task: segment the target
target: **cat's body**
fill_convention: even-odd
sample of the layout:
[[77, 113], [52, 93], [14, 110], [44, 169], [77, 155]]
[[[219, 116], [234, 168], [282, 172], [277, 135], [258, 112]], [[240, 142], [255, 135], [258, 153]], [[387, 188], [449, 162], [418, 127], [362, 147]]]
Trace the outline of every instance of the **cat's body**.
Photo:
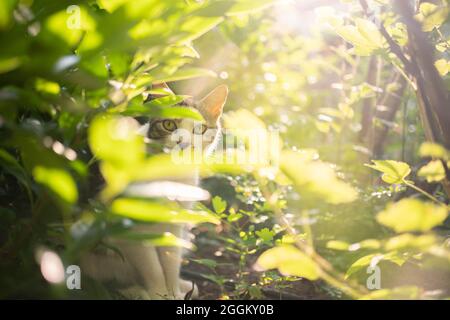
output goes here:
[[[110, 243], [120, 250], [122, 257], [117, 253], [111, 250], [101, 253], [92, 253], [85, 255], [82, 259], [82, 270], [95, 279], [106, 282], [112, 281], [127, 289], [125, 293], [128, 298], [168, 299], [183, 299], [188, 292], [192, 292], [194, 297], [197, 291], [193, 283], [180, 279], [180, 268], [182, 260], [182, 247], [161, 247], [147, 246], [141, 243], [119, 240], [115, 240]], [[152, 119], [142, 130], [151, 140], [158, 141], [168, 149], [194, 149], [200, 147], [210, 153], [217, 142], [220, 132], [220, 118], [228, 92], [227, 86], [219, 86], [203, 99], [197, 102], [184, 102], [184, 106], [197, 109], [206, 121], [202, 124], [188, 119]], [[151, 225], [139, 225], [132, 231], [159, 234], [169, 232], [179, 238], [186, 238], [187, 226], [180, 224], [153, 224]], [[198, 174], [194, 171], [188, 179], [171, 181], [197, 186], [199, 182]], [[192, 203], [183, 202], [183, 206], [190, 207]], [[193, 142], [202, 141], [200, 146]], [[201, 136], [201, 140], [197, 139]]]

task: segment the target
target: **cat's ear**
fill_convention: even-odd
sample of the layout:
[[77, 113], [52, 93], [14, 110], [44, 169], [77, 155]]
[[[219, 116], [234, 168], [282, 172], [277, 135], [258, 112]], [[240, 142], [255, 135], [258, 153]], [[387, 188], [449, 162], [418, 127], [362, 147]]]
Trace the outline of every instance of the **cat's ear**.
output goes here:
[[213, 122], [217, 122], [221, 115], [228, 95], [228, 87], [225, 85], [220, 85], [214, 89], [200, 101], [200, 106], [202, 113], [206, 119]]

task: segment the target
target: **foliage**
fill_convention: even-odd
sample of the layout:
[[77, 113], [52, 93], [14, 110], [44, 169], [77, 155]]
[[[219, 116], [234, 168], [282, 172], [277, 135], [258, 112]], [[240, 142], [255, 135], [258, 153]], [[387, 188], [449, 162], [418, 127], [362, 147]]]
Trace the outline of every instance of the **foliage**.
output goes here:
[[[418, 298], [444, 298], [450, 295], [448, 283], [450, 260], [448, 213], [449, 140], [432, 130], [445, 130], [448, 123], [439, 122], [431, 92], [412, 71], [426, 74], [421, 63], [413, 67], [402, 56], [416, 39], [406, 13], [392, 1], [338, 1], [327, 7], [308, 8], [303, 2], [237, 0], [171, 1], [76, 1], [3, 1], [0, 5], [0, 41], [8, 44], [0, 53], [0, 258], [0, 297], [19, 298], [114, 297], [114, 290], [87, 277], [82, 292], [67, 290], [63, 283], [50, 283], [41, 273], [38, 251], [55, 252], [64, 265], [76, 264], [84, 253], [95, 248], [113, 250], [105, 240], [112, 237], [159, 246], [177, 245], [192, 249], [187, 267], [216, 285], [216, 298], [265, 298], [272, 289], [292, 292], [312, 282], [318, 296], [361, 299]], [[203, 119], [198, 112], [177, 105], [189, 94], [198, 95], [224, 81], [231, 88], [222, 123], [228, 130], [223, 138], [238, 137], [244, 154], [253, 141], [241, 135], [243, 128], [260, 131], [267, 152], [255, 162], [223, 164], [211, 163], [175, 164], [162, 146], [148, 144], [138, 132], [141, 120], [153, 117]], [[448, 1], [422, 1], [414, 10], [413, 23], [420, 23], [428, 48], [436, 58], [429, 64], [436, 75], [432, 88], [449, 89], [449, 51]], [[170, 234], [137, 234], [134, 226], [152, 223], [188, 223], [196, 226], [194, 244]], [[170, 183], [166, 180], [188, 178], [197, 169], [204, 179], [200, 188]], [[369, 267], [380, 267], [382, 288], [366, 287]], [[200, 202], [189, 211], [175, 200], [184, 201], [187, 194]], [[169, 82], [177, 95], [160, 88], [162, 82]], [[139, 184], [152, 185], [156, 192], [150, 193]], [[258, 158], [249, 151], [246, 159]], [[430, 118], [422, 110], [436, 114]], [[381, 144], [381, 154], [373, 147]]]

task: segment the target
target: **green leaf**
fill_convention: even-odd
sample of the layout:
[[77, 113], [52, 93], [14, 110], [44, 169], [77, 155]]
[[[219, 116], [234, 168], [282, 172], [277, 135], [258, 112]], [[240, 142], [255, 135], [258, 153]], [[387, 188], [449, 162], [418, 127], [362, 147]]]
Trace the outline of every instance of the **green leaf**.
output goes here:
[[438, 182], [442, 180], [446, 177], [445, 170], [441, 160], [433, 160], [429, 162], [429, 163], [422, 167], [420, 169], [418, 172], [418, 176], [426, 178], [427, 182], [430, 183], [434, 182]]
[[351, 244], [348, 243], [343, 241], [333, 240], [327, 242], [327, 248], [336, 250], [347, 251], [356, 251], [362, 249], [379, 249], [381, 246], [380, 241], [379, 241], [375, 239], [367, 239], [360, 242]]
[[335, 240], [331, 240], [327, 242], [326, 247], [329, 249], [344, 251], [347, 251], [350, 245], [350, 244], [344, 241]]
[[112, 12], [127, 2], [127, 0], [97, 0], [97, 2], [100, 7], [101, 8], [107, 10], [108, 12]]
[[60, 91], [60, 87], [58, 83], [44, 79], [40, 78], [37, 78], [35, 82], [35, 89], [40, 92], [43, 93], [53, 95], [58, 95]]
[[217, 214], [219, 214], [223, 213], [226, 209], [227, 205], [226, 201], [221, 198], [222, 197], [216, 196], [212, 199], [212, 204], [214, 209]]
[[129, 117], [122, 117], [106, 115], [100, 115], [93, 120], [88, 131], [88, 138], [89, 144], [92, 150], [97, 157], [118, 167], [124, 168], [140, 162], [145, 157], [145, 146], [143, 137], [137, 134], [139, 126], [136, 120]]
[[446, 76], [450, 71], [450, 61], [449, 61], [445, 59], [440, 59], [435, 62], [435, 66], [441, 76]]
[[193, 172], [200, 171], [201, 176], [209, 176], [214, 173], [234, 173], [238, 174], [244, 172], [240, 166], [232, 164], [211, 163], [204, 161], [195, 162], [194, 157], [196, 155], [186, 153], [187, 158], [183, 158], [183, 155], [175, 155], [180, 158], [174, 161], [175, 152], [170, 154], [158, 154], [146, 159], [138, 168], [129, 168], [133, 181], [161, 180], [169, 178], [178, 180], [192, 177]]
[[266, 243], [270, 243], [273, 239], [275, 234], [275, 232], [270, 230], [268, 228], [264, 228], [262, 229], [254, 232], [261, 240]]
[[357, 192], [353, 187], [339, 179], [330, 164], [319, 161], [310, 161], [309, 156], [296, 152], [288, 151], [284, 151], [281, 156], [281, 168], [286, 175], [294, 184], [300, 194], [305, 193], [319, 198], [329, 203], [334, 204], [353, 202], [357, 197]]
[[30, 186], [31, 182], [25, 170], [13, 156], [6, 151], [0, 148], [0, 167], [7, 172], [17, 178], [17, 179], [26, 189], [30, 202], [32, 199], [32, 194]]
[[218, 264], [215, 260], [209, 259], [189, 259], [189, 260], [212, 269], [216, 268]]
[[360, 298], [360, 300], [416, 300], [420, 298], [420, 293], [421, 289], [415, 286], [404, 286], [402, 287], [398, 287], [391, 289], [382, 289], [373, 291], [366, 295]]
[[0, 2], [0, 30], [4, 29], [9, 26], [9, 25], [13, 19], [13, 12], [16, 5], [18, 1], [16, 0], [3, 0], [1, 1]]
[[400, 184], [405, 182], [405, 178], [409, 175], [411, 171], [410, 167], [407, 163], [398, 161], [390, 160], [371, 160], [375, 165], [365, 164], [366, 166], [381, 172], [383, 173], [382, 180], [390, 184]]
[[372, 54], [376, 51], [383, 48], [385, 42], [384, 38], [378, 30], [375, 24], [367, 20], [358, 18], [355, 21], [355, 25], [340, 26], [336, 28], [336, 32], [345, 40], [350, 43], [355, 47], [355, 51], [358, 55], [367, 56]]
[[438, 144], [429, 142], [425, 142], [421, 144], [419, 151], [419, 155], [422, 157], [430, 157], [439, 159], [448, 160], [449, 158], [449, 154], [447, 150], [442, 146]]
[[55, 199], [57, 204], [66, 212], [70, 211], [71, 207], [78, 199], [78, 192], [76, 183], [70, 172], [66, 159], [57, 154], [52, 150], [47, 148], [42, 145], [40, 140], [35, 138], [35, 136], [23, 131], [17, 130], [16, 134], [13, 140], [20, 148], [22, 160], [27, 171], [31, 173], [35, 181], [50, 191], [50, 195]]
[[408, 233], [402, 234], [391, 238], [386, 241], [385, 245], [385, 249], [389, 251], [410, 251], [411, 249], [422, 250], [426, 250], [435, 244], [436, 244], [438, 239], [433, 234], [427, 234], [418, 236]]
[[450, 40], [445, 40], [447, 41], [438, 42], [440, 43], [436, 44], [436, 50], [438, 50], [440, 52], [445, 52], [449, 47], [450, 49]]
[[438, 205], [428, 202], [423, 202], [417, 199], [403, 199], [398, 202], [388, 205], [386, 209], [377, 215], [377, 221], [382, 224], [393, 229], [397, 232], [422, 231], [428, 231], [434, 227], [440, 225], [446, 219], [448, 212], [447, 208], [443, 205]]
[[143, 116], [164, 118], [177, 119], [186, 118], [195, 120], [203, 122], [205, 120], [200, 113], [196, 110], [192, 108], [182, 107], [161, 107], [157, 106], [153, 107], [149, 107], [145, 104], [142, 106], [132, 106], [128, 108], [120, 114], [128, 116]]
[[91, 14], [89, 7], [82, 5], [77, 5], [71, 13], [67, 12], [65, 8], [53, 14], [45, 20], [44, 31], [49, 33], [54, 37], [56, 37], [65, 42], [66, 46], [74, 46], [79, 42], [84, 32], [86, 32], [85, 39], [82, 41], [81, 45], [87, 49], [92, 49], [99, 46], [102, 42], [102, 37], [97, 31], [97, 24], [95, 19]]
[[379, 49], [383, 47], [385, 40], [384, 38], [378, 29], [378, 27], [372, 22], [366, 19], [362, 19], [358, 18], [356, 20], [356, 25], [361, 35], [366, 39], [370, 39], [371, 42], [374, 47]]
[[[209, 17], [191, 16], [180, 27], [180, 31], [188, 33], [188, 35], [182, 37], [177, 43], [188, 43], [198, 38], [215, 27], [223, 21], [223, 17]], [[171, 81], [176, 81], [174, 80], [168, 80]]]
[[111, 210], [114, 214], [142, 221], [150, 222], [183, 223], [202, 223], [207, 222], [215, 224], [220, 224], [220, 219], [205, 211], [197, 211], [180, 208], [174, 205], [146, 200], [127, 198], [121, 198], [113, 201], [111, 205]]
[[231, 16], [236, 15], [247, 14], [255, 12], [266, 9], [275, 4], [277, 0], [237, 0], [235, 5], [231, 6], [233, 7], [225, 14]]
[[159, 180], [167, 178], [177, 178], [179, 179], [191, 177], [193, 172], [194, 172], [199, 168], [195, 164], [187, 163], [177, 163], [173, 160], [172, 155], [168, 154], [157, 154], [145, 160], [134, 174], [133, 178], [139, 181], [155, 180]]
[[36, 166], [33, 170], [33, 176], [36, 181], [37, 182], [45, 186], [66, 203], [72, 204], [76, 202], [78, 198], [78, 193], [76, 184], [72, 176], [64, 170], [60, 168], [56, 168], [41, 166]]
[[152, 75], [154, 83], [165, 82], [171, 82], [190, 79], [200, 77], [217, 77], [216, 73], [208, 69], [191, 67], [192, 68], [186, 68], [177, 70], [176, 72], [170, 75]]
[[126, 196], [138, 198], [166, 198], [172, 201], [201, 201], [208, 200], [210, 196], [209, 192], [197, 186], [171, 181], [155, 181], [153, 182], [148, 181], [129, 185], [125, 191]]
[[203, 274], [202, 277], [215, 283], [220, 286], [223, 286], [228, 280], [227, 278], [222, 276], [211, 274]]
[[148, 102], [144, 103], [144, 106], [149, 107], [147, 108], [168, 107], [173, 106], [181, 102], [185, 99], [186, 99], [186, 96], [178, 95], [169, 95], [167, 96], [166, 96], [154, 99]]
[[6, 151], [2, 149], [0, 149], [0, 166], [7, 171], [15, 176], [22, 182], [26, 182], [27, 180], [26, 172], [25, 171], [19, 163], [11, 154]]
[[397, 252], [389, 252], [391, 253], [384, 254], [378, 253], [367, 255], [359, 259], [352, 264], [347, 271], [345, 275], [346, 279], [355, 273], [370, 266], [376, 266], [381, 261], [390, 261], [400, 266], [406, 261], [406, 257], [399, 256]]
[[387, 25], [386, 27], [387, 31], [391, 36], [395, 42], [397, 42], [401, 47], [405, 46], [408, 42], [408, 36], [407, 29], [405, 24], [400, 22], [391, 25]]
[[116, 238], [124, 239], [134, 241], [140, 242], [144, 245], [158, 246], [163, 247], [172, 246], [183, 247], [188, 249], [192, 249], [192, 244], [187, 241], [177, 237], [171, 233], [167, 232], [160, 234], [145, 233], [131, 232], [122, 233], [114, 236]]
[[429, 32], [436, 28], [440, 27], [442, 23], [444, 23], [447, 17], [450, 9], [446, 6], [438, 6], [432, 3], [428, 2], [421, 3], [419, 9], [419, 13], [414, 17], [422, 23], [422, 28], [424, 32]]
[[234, 208], [230, 208], [229, 212], [227, 217], [226, 217], [228, 222], [235, 222], [239, 220], [243, 217], [243, 214], [239, 212], [235, 212]]
[[18, 57], [8, 57], [4, 58], [0, 58], [0, 74], [9, 72], [19, 67], [22, 63], [22, 58]]
[[206, 17], [219, 17], [221, 16], [233, 6], [235, 1], [221, 0], [215, 0], [217, 1], [212, 1], [208, 2], [203, 5], [198, 9], [193, 11], [191, 15]]
[[277, 268], [283, 275], [289, 275], [301, 277], [311, 280], [317, 280], [320, 276], [321, 271], [318, 265], [309, 257], [295, 247], [287, 245], [283, 245], [265, 251], [258, 259], [256, 263], [256, 268], [260, 270], [268, 270]]

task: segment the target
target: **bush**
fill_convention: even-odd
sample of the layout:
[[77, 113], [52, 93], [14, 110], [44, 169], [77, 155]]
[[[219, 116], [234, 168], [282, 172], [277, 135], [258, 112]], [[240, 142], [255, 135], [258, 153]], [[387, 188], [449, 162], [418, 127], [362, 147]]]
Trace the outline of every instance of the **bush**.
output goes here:
[[[50, 253], [58, 272], [78, 262], [82, 254], [97, 247], [112, 250], [105, 238], [120, 238], [155, 245], [192, 245], [169, 234], [149, 234], [137, 237], [132, 226], [144, 223], [195, 223], [196, 251], [190, 254], [183, 274], [212, 283], [201, 287], [204, 298], [262, 298], [282, 294], [302, 298], [448, 298], [449, 269], [448, 214], [450, 127], [448, 108], [448, 1], [423, 2], [414, 9], [407, 1], [347, 1], [324, 8], [306, 1], [287, 5], [269, 1], [238, 0], [234, 1], [102, 1], [6, 1], [0, 2], [0, 42], [6, 44], [0, 53], [0, 256], [0, 298], [118, 298], [113, 288], [83, 277], [83, 291], [68, 290], [60, 277], [56, 280], [43, 271], [42, 256]], [[219, 83], [227, 83], [231, 91], [223, 121], [227, 137], [240, 138], [247, 152], [252, 141], [242, 135], [242, 128], [258, 130], [267, 139], [278, 133], [260, 162], [217, 164], [175, 164], [165, 152], [149, 152], [144, 137], [136, 133], [140, 120], [154, 117], [203, 119], [199, 113], [177, 106], [188, 94], [199, 95]], [[163, 192], [157, 197], [134, 198], [125, 193], [130, 184], [143, 181], [157, 183], [175, 177], [181, 178], [194, 169], [200, 170], [212, 199], [187, 210]], [[168, 82], [177, 94], [165, 91], [160, 84]]]

